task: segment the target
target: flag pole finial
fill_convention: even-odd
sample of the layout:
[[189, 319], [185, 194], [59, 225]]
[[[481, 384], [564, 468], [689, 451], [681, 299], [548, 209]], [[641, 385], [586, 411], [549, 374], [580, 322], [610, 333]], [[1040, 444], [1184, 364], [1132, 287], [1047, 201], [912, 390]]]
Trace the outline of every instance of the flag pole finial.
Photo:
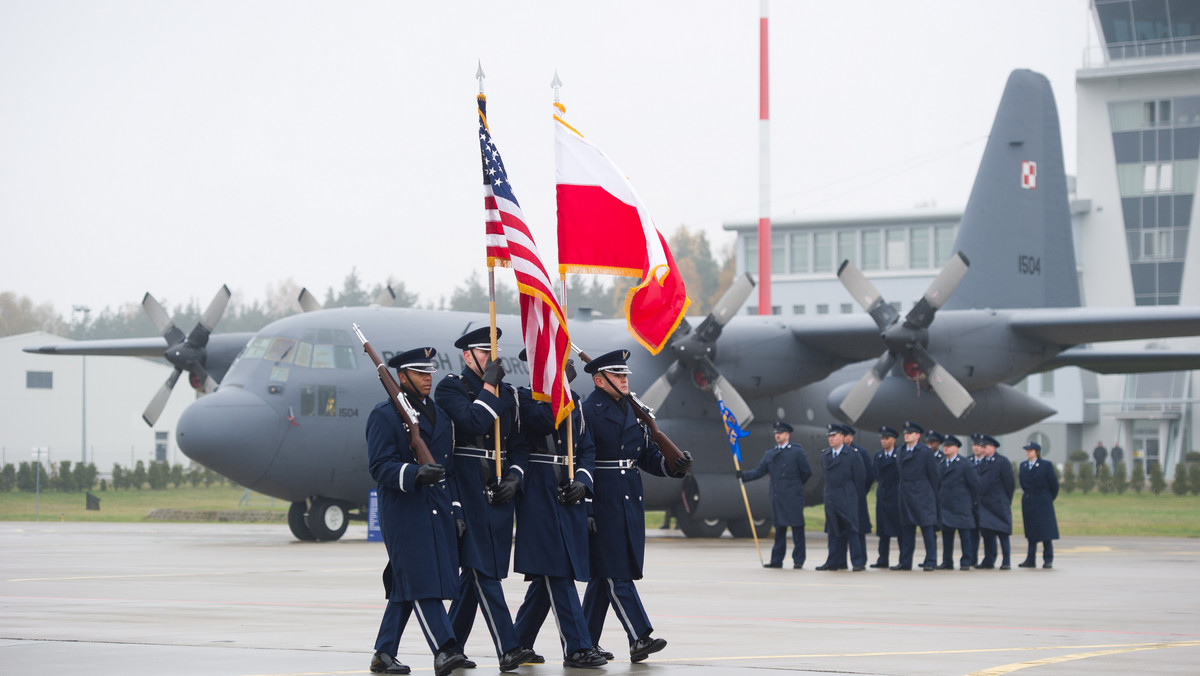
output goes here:
[[557, 69], [555, 69], [554, 76], [550, 85], [554, 90], [554, 101], [556, 104], [560, 102], [560, 95], [559, 90], [562, 86], [562, 83], [558, 75]]
[[484, 88], [483, 81], [486, 76], [482, 68], [481, 64], [481, 60], [479, 60], [477, 70], [475, 77], [477, 78], [479, 85], [479, 93], [482, 94], [484, 93]]

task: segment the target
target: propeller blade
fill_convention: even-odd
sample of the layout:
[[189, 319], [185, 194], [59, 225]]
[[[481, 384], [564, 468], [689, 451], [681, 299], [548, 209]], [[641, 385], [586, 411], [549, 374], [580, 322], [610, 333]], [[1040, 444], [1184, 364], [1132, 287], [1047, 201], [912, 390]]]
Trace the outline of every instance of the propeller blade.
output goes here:
[[714, 391], [720, 390], [724, 405], [733, 413], [739, 424], [744, 429], [754, 418], [752, 411], [735, 387], [722, 375], [718, 373]]
[[895, 308], [886, 302], [878, 290], [865, 276], [861, 271], [848, 260], [844, 260], [839, 268], [837, 275], [845, 287], [874, 320], [879, 328], [883, 330], [895, 323], [898, 318], [898, 313]]
[[210, 304], [201, 317], [200, 323], [211, 333], [215, 328], [227, 306], [231, 296], [231, 292], [226, 285], [222, 285]]
[[864, 374], [839, 405], [839, 409], [844, 413], [851, 422], [857, 422], [874, 397], [884, 379], [896, 361], [896, 355], [889, 351], [880, 357], [872, 368]]
[[153, 427], [164, 409], [168, 399], [175, 384], [180, 376], [182, 371], [177, 367], [160, 388], [151, 401], [145, 410], [142, 416], [147, 425]]
[[969, 261], [961, 251], [956, 253], [933, 281], [921, 300], [917, 302], [907, 316], [905, 322], [911, 326], [922, 328], [927, 328], [932, 321], [934, 313], [945, 303], [964, 277], [969, 267]]
[[148, 291], [144, 296], [142, 303], [142, 307], [158, 331], [167, 341], [168, 346], [178, 344], [185, 339], [183, 332], [175, 326], [164, 308]]
[[684, 371], [683, 364], [677, 359], [641, 396], [641, 401], [652, 409], [657, 410], [662, 406], [670, 393], [672, 388]]
[[302, 288], [297, 299], [300, 307], [304, 313], [321, 310], [322, 306], [315, 296], [308, 291], [307, 288]]
[[945, 369], [939, 364], [920, 346], [915, 346], [913, 352], [932, 389], [956, 418], [960, 418], [972, 409], [975, 403], [968, 391]]
[[395, 299], [395, 293], [390, 284], [384, 287], [374, 301], [374, 305], [382, 307], [388, 307], [392, 306]]
[[743, 274], [735, 279], [730, 287], [722, 296], [710, 314], [720, 326], [724, 326], [741, 308], [755, 288], [755, 282], [749, 274]]

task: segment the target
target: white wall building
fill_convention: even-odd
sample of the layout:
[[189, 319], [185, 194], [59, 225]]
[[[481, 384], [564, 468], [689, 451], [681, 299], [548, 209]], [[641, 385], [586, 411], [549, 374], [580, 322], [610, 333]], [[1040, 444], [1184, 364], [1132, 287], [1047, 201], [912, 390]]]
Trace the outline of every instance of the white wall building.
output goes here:
[[[76, 464], [83, 458], [84, 380], [85, 357], [32, 354], [21, 351], [24, 347], [72, 342], [49, 333], [35, 332], [0, 338], [0, 461], [15, 465], [34, 460], [34, 448], [49, 448], [48, 461], [56, 465], [64, 459]], [[188, 461], [175, 447], [174, 428], [180, 414], [194, 398], [185, 376], [181, 380], [154, 428], [148, 427], [141, 417], [142, 411], [173, 369], [164, 363], [135, 357], [86, 357], [86, 456], [104, 476], [110, 473], [114, 462], [127, 467], [139, 460], [149, 463], [156, 456], [156, 432], [164, 437], [166, 459], [173, 464]]]

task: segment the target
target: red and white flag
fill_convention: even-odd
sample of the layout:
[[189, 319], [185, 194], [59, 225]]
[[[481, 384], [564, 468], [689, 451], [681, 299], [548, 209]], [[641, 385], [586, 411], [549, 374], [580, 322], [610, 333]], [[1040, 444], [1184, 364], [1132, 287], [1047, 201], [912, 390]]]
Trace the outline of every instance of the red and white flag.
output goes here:
[[624, 302], [629, 332], [653, 354], [659, 353], [684, 317], [689, 304], [684, 283], [665, 240], [654, 225], [647, 208], [624, 173], [594, 145], [556, 114], [554, 118], [557, 191], [559, 266], [561, 272], [623, 275], [640, 278], [640, 283], [630, 290]]
[[490, 135], [486, 119], [486, 98], [478, 95], [479, 135], [483, 174], [487, 253], [489, 264], [497, 264], [514, 269], [519, 292], [523, 335], [531, 371], [531, 387], [534, 399], [551, 403], [557, 424], [567, 417], [574, 406], [564, 374], [564, 369], [569, 355], [570, 341], [562, 311], [554, 295], [551, 282], [511, 186], [500, 155]]

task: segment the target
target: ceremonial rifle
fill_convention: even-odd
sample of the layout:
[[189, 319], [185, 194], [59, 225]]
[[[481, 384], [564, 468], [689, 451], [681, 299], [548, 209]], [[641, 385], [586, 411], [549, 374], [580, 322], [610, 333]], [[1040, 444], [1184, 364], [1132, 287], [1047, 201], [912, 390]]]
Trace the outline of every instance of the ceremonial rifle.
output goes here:
[[379, 379], [401, 419], [409, 433], [410, 441], [416, 459], [419, 464], [430, 464], [436, 462], [420, 434], [418, 424], [419, 414], [403, 394], [399, 385], [377, 353], [366, 338], [358, 325], [354, 323], [352, 328], [362, 343], [364, 351], [376, 366]]

